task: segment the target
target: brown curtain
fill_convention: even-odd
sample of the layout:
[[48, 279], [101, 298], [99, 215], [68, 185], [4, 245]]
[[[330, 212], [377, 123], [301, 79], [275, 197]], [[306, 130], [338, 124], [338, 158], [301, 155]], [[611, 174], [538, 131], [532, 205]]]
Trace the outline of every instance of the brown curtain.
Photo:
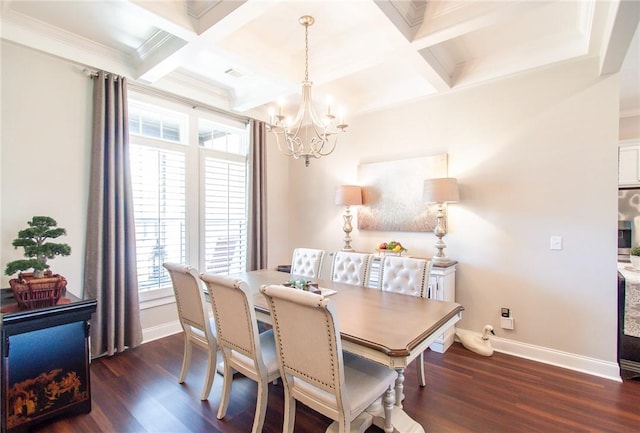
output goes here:
[[135, 231], [130, 173], [128, 131], [127, 86], [126, 79], [102, 71], [94, 78], [92, 151], [84, 275], [84, 297], [97, 299], [97, 310], [91, 321], [91, 346], [92, 356], [111, 355], [139, 345], [142, 341], [138, 294], [135, 241]]
[[250, 186], [249, 223], [248, 244], [248, 270], [252, 270], [263, 269], [267, 267], [267, 205], [266, 182], [266, 127], [265, 122], [251, 119], [249, 124], [250, 130], [250, 163], [251, 165]]

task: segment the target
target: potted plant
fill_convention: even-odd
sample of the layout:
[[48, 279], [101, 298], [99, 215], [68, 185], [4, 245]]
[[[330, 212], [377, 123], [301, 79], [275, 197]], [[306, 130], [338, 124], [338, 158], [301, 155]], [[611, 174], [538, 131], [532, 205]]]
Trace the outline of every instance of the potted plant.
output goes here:
[[[69, 245], [62, 243], [47, 242], [48, 239], [54, 239], [66, 234], [66, 229], [57, 227], [57, 223], [53, 218], [45, 216], [35, 216], [28, 223], [29, 227], [18, 232], [18, 237], [11, 242], [14, 248], [23, 247], [25, 259], [17, 260], [7, 263], [5, 273], [8, 277], [20, 271], [18, 278], [9, 280], [16, 301], [21, 308], [34, 308], [52, 305], [56, 303], [66, 288], [66, 279], [58, 274], [53, 275], [46, 261], [60, 255], [67, 256], [72, 252]], [[26, 273], [22, 272], [33, 268], [33, 273]]]
[[319, 293], [321, 292], [318, 286], [318, 283], [313, 283], [309, 281], [302, 278], [293, 279], [283, 285], [305, 291], [309, 291], [313, 293]]
[[639, 269], [640, 269], [640, 246], [635, 246], [637, 247], [633, 247], [630, 251], [630, 258], [631, 264], [634, 268]]

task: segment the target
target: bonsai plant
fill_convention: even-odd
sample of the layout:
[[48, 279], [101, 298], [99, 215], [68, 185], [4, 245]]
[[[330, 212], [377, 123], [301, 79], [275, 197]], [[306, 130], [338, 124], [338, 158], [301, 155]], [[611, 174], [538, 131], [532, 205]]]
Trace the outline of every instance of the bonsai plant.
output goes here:
[[10, 276], [19, 271], [24, 271], [30, 269], [34, 269], [33, 278], [40, 278], [44, 276], [44, 271], [49, 268], [47, 260], [59, 255], [64, 256], [70, 255], [71, 249], [69, 245], [62, 243], [47, 242], [48, 239], [54, 239], [66, 234], [66, 229], [57, 227], [57, 223], [53, 218], [45, 216], [35, 216], [28, 223], [29, 227], [18, 232], [18, 237], [12, 241], [13, 248], [23, 247], [25, 259], [18, 260], [7, 263], [5, 274]]
[[637, 269], [640, 269], [640, 246], [635, 246], [637, 247], [633, 247], [630, 251], [630, 260], [633, 267]]

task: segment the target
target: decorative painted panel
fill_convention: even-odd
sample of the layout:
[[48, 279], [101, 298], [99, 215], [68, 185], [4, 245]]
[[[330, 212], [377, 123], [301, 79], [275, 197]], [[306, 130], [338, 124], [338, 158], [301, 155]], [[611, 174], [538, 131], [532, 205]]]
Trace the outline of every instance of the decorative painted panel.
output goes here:
[[432, 156], [358, 165], [358, 182], [363, 188], [363, 205], [358, 210], [358, 229], [363, 230], [417, 232], [429, 232], [434, 230], [436, 223], [436, 209], [423, 202], [423, 185], [425, 179], [447, 177], [447, 154]]

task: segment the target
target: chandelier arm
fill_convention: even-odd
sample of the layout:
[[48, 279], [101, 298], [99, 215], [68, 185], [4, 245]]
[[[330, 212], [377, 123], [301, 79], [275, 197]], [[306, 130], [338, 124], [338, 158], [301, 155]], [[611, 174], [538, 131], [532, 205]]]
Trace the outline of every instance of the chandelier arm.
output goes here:
[[[337, 143], [338, 139], [338, 135], [335, 135], [332, 140], [330, 137], [326, 137], [324, 140], [320, 139], [317, 139], [317, 141], [321, 141], [322, 145], [318, 148], [314, 150], [315, 153], [321, 156], [326, 156], [331, 154], [335, 150]], [[329, 149], [323, 152], [324, 147], [328, 144], [329, 144]]]
[[315, 136], [311, 140], [309, 147], [315, 153], [321, 153], [322, 149], [328, 140], [327, 136], [324, 132], [324, 127], [322, 132], [319, 131], [315, 124], [312, 127], [314, 131]]
[[284, 138], [284, 142], [285, 140], [288, 144], [288, 140], [285, 135], [284, 131], [280, 132], [274, 131], [272, 128], [271, 132], [275, 135], [276, 139], [277, 146], [279, 151], [287, 156], [293, 156], [293, 153], [289, 147], [286, 148], [286, 149], [282, 147], [282, 144], [280, 138], [281, 134]]

